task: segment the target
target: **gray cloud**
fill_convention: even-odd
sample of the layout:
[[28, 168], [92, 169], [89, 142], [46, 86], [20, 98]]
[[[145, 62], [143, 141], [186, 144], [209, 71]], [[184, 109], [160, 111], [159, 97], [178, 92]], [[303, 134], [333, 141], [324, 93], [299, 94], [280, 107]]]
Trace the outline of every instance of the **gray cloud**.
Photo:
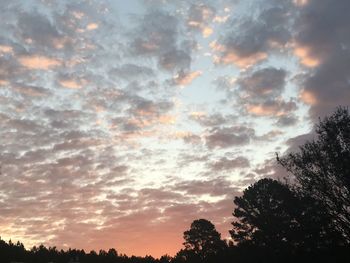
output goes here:
[[50, 22], [48, 18], [39, 13], [24, 13], [19, 17], [17, 25], [20, 31], [21, 37], [24, 41], [26, 40], [34, 42], [36, 47], [41, 46], [44, 48], [47, 47], [52, 48], [56, 48], [56, 44], [64, 37], [58, 31], [56, 27]]
[[249, 144], [251, 139], [255, 133], [254, 129], [243, 126], [231, 126], [233, 127], [215, 128], [209, 130], [209, 135], [205, 136], [206, 141], [206, 145], [210, 148], [226, 148], [234, 146], [240, 146]]
[[[283, 142], [292, 149], [303, 142], [307, 136], [287, 139], [288, 128], [300, 121], [307, 125], [297, 98], [287, 98], [285, 86], [290, 75], [287, 71], [289, 65], [280, 60], [276, 66], [269, 55], [283, 56], [288, 48], [307, 47], [309, 54], [304, 60], [311, 59], [316, 65], [308, 71], [305, 67], [301, 80], [301, 98], [311, 104], [311, 118], [322, 114], [338, 104], [348, 104], [349, 55], [348, 18], [344, 10], [349, 9], [347, 2], [309, 1], [309, 5], [297, 7], [300, 15], [294, 25], [290, 22], [296, 18], [290, 1], [251, 1], [253, 10], [239, 12], [238, 1], [175, 1], [171, 2], [147, 1], [146, 8], [131, 14], [116, 14], [118, 1], [91, 1], [61, 1], [53, 6], [53, 1], [6, 1], [0, 8], [4, 22], [0, 26], [0, 134], [1, 142], [0, 161], [2, 165], [0, 203], [2, 237], [24, 240], [27, 246], [43, 242], [47, 245], [93, 249], [115, 247], [122, 252], [140, 254], [160, 253], [159, 247], [164, 245], [164, 252], [173, 253], [181, 246], [183, 232], [194, 218], [203, 217], [213, 220], [224, 234], [231, 226], [232, 200], [248, 183], [265, 176], [279, 178], [283, 173], [269, 160], [258, 166], [252, 158], [254, 147], [251, 142], [266, 146], [266, 152], [275, 149], [275, 140]], [[216, 55], [217, 63], [238, 65], [242, 71], [229, 71], [224, 87], [226, 94], [213, 94], [209, 82], [222, 73], [221, 68], [206, 62], [209, 55]], [[232, 20], [221, 24], [215, 21], [215, 16], [231, 15]], [[206, 114], [189, 114], [189, 109], [205, 109]], [[207, 27], [212, 39], [218, 38], [215, 43], [203, 38]], [[231, 172], [240, 176], [235, 182], [224, 176]], [[145, 236], [155, 236], [157, 242], [151, 245]], [[198, 82], [188, 85], [201, 74]], [[259, 125], [266, 120], [266, 126], [261, 129]], [[230, 153], [222, 153], [231, 146]], [[221, 98], [226, 104], [217, 103]], [[261, 120], [257, 116], [270, 117]], [[295, 36], [293, 44], [290, 35]]]
[[244, 97], [249, 99], [250, 97], [254, 100], [265, 100], [269, 98], [275, 98], [281, 95], [284, 89], [286, 75], [286, 71], [282, 69], [277, 69], [272, 67], [268, 67], [252, 72], [252, 74], [243, 76], [236, 82], [240, 87], [241, 91], [244, 93]]
[[250, 163], [248, 159], [244, 157], [240, 156], [239, 157], [231, 159], [229, 159], [225, 157], [223, 157], [209, 165], [209, 166], [214, 172], [221, 171], [228, 171], [239, 168], [246, 168], [250, 166]]
[[296, 44], [298, 48], [302, 48], [305, 52], [301, 58], [303, 63], [315, 67], [314, 71], [304, 79], [304, 89], [302, 93], [302, 97], [307, 103], [311, 104], [310, 113], [313, 120], [330, 113], [339, 105], [349, 105], [350, 92], [349, 85], [350, 72], [349, 70], [350, 26], [350, 19], [347, 12], [350, 7], [349, 2], [345, 0], [335, 2], [327, 0], [317, 1], [312, 0], [300, 9], [300, 16], [298, 17], [295, 29], [297, 31], [296, 38]]
[[121, 78], [127, 80], [131, 80], [154, 76], [155, 74], [152, 68], [147, 67], [134, 64], [124, 64], [119, 67], [110, 70], [110, 74], [112, 77]]
[[278, 127], [279, 126], [282, 127], [291, 126], [295, 125], [298, 121], [298, 118], [296, 116], [290, 115], [284, 115], [286, 116], [281, 116], [276, 123]]
[[290, 40], [291, 36], [290, 29], [288, 25], [290, 9], [291, 5], [286, 1], [275, 2], [270, 6], [269, 2], [261, 6], [256, 15], [249, 18], [245, 18], [233, 19], [232, 24], [233, 30], [228, 32], [224, 35], [219, 43], [222, 46], [213, 46], [214, 50], [216, 49], [219, 52], [217, 62], [224, 64], [234, 64], [242, 68], [247, 68], [267, 58], [270, 50], [281, 49]]
[[191, 57], [190, 55], [191, 49], [188, 48], [188, 42], [180, 38], [180, 25], [177, 17], [168, 13], [158, 10], [152, 10], [142, 18], [138, 22], [131, 44], [133, 55], [142, 56], [151, 56], [155, 57], [160, 68], [169, 71], [175, 71], [188, 70], [191, 63]]
[[233, 115], [224, 115], [220, 113], [217, 113], [208, 115], [204, 114], [190, 114], [189, 119], [190, 119], [198, 123], [203, 126], [207, 127], [220, 126], [226, 124], [230, 124], [234, 123], [237, 119], [237, 116]]

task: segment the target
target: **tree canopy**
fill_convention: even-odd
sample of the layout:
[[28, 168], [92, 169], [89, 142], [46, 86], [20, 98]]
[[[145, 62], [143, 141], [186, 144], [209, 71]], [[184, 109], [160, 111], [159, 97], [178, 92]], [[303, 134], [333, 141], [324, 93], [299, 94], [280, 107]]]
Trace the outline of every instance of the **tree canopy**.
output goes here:
[[279, 245], [288, 244], [293, 237], [294, 233], [297, 228], [297, 223], [295, 219], [297, 216], [297, 210], [295, 206], [298, 204], [298, 200], [294, 193], [285, 185], [271, 179], [262, 179], [244, 190], [243, 196], [233, 199], [236, 206], [233, 215], [238, 219], [233, 223], [233, 228], [230, 232], [233, 239], [239, 243], [248, 243], [265, 247], [269, 247]]
[[265, 178], [260, 180], [244, 190], [243, 195], [234, 199], [236, 207], [233, 214], [237, 220], [233, 222], [233, 228], [230, 232], [233, 239], [239, 245], [248, 245], [271, 250], [274, 253], [295, 253], [301, 250], [313, 250], [326, 248], [340, 240], [339, 235], [333, 230], [332, 223], [332, 218], [326, 213], [324, 213], [324, 207], [318, 202], [310, 197], [301, 195], [288, 185], [272, 179]]
[[326, 207], [329, 214], [334, 220], [333, 226], [342, 234], [345, 243], [350, 243], [350, 120], [349, 109], [340, 106], [332, 115], [320, 121], [315, 130], [316, 136], [314, 140], [306, 142], [304, 145], [300, 146], [298, 152], [290, 153], [283, 157], [276, 156], [279, 163], [295, 176], [300, 191], [312, 197], [320, 202]]
[[214, 225], [209, 221], [205, 219], [199, 219], [193, 221], [191, 225], [190, 229], [184, 232], [184, 240], [185, 240], [184, 244], [187, 251], [191, 251], [197, 255], [202, 259], [206, 258], [206, 257], [214, 255], [225, 249], [226, 245], [225, 241], [221, 240], [221, 234], [216, 230]]

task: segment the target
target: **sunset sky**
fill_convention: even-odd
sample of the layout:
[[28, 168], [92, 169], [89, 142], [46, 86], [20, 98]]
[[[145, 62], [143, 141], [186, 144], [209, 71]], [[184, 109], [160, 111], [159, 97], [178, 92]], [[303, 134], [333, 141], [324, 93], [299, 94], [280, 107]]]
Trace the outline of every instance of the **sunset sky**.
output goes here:
[[194, 219], [205, 218], [213, 222], [224, 238], [228, 238], [232, 220], [233, 200], [248, 185], [263, 177], [281, 178], [287, 174], [275, 162], [275, 153], [292, 150], [312, 136], [312, 128], [319, 118], [332, 112], [338, 105], [349, 106], [350, 99], [350, 0], [106, 0], [73, 1], [69, 0], [1, 0], [0, 50], [0, 230], [1, 239], [21, 240], [27, 248], [41, 243], [65, 249], [78, 248], [88, 251], [114, 247], [119, 253], [160, 256], [167, 253], [173, 255], [182, 247], [183, 233]]

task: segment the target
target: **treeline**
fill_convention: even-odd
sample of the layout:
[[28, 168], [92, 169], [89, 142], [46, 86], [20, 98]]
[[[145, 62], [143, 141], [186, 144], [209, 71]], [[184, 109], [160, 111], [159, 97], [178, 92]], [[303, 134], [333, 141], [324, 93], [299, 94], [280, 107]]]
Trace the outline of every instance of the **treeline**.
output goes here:
[[84, 250], [70, 249], [65, 251], [63, 250], [59, 250], [55, 247], [46, 248], [43, 244], [37, 247], [34, 247], [30, 250], [26, 250], [21, 242], [14, 243], [10, 241], [6, 243], [4, 240], [0, 240], [0, 262], [4, 263], [11, 262], [43, 263], [53, 262], [56, 263], [72, 263], [74, 262], [89, 263], [153, 263], [170, 262], [168, 261], [161, 261], [150, 256], [142, 257], [119, 255], [116, 250], [112, 248], [107, 251], [101, 249], [99, 252], [91, 251], [87, 254]]
[[348, 109], [340, 107], [330, 116], [322, 120], [315, 128], [315, 139], [304, 144], [297, 152], [288, 154], [282, 157], [277, 155], [277, 162], [285, 168], [290, 174], [290, 178], [284, 182], [266, 178], [260, 180], [250, 186], [243, 191], [243, 195], [234, 198], [235, 209], [233, 213], [234, 219], [230, 233], [232, 240], [228, 242], [222, 239], [212, 223], [205, 219], [194, 220], [189, 229], [184, 232], [184, 249], [180, 250], [174, 257], [164, 256], [159, 259], [151, 257], [128, 257], [124, 255], [120, 255], [114, 250], [86, 253], [82, 250], [59, 251], [54, 247], [47, 248], [43, 246], [35, 247], [29, 251], [25, 249], [21, 243], [16, 243], [0, 241], [0, 252], [1, 262], [17, 261], [30, 263], [53, 262], [87, 262], [115, 263], [122, 262], [187, 263], [222, 263], [235, 262], [239, 263], [258, 262], [350, 262], [350, 117]]

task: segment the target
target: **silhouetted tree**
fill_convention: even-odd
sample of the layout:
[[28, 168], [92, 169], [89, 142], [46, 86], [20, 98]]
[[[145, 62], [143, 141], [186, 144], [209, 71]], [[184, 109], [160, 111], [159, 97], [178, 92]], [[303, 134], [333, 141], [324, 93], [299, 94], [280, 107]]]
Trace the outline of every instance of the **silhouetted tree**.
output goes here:
[[197, 256], [202, 260], [217, 254], [225, 249], [226, 245], [225, 241], [221, 240], [221, 234], [216, 230], [214, 225], [209, 221], [205, 219], [199, 219], [193, 221], [191, 225], [190, 229], [184, 232], [184, 237], [185, 241], [184, 243], [186, 252], [189, 252], [188, 257], [192, 253]]
[[290, 242], [293, 238], [294, 234], [298, 227], [296, 219], [297, 216], [295, 206], [298, 202], [298, 199], [292, 191], [285, 185], [271, 179], [262, 179], [244, 190], [243, 196], [233, 199], [236, 206], [233, 215], [238, 219], [233, 223], [233, 228], [230, 232], [233, 239], [239, 244], [246, 244], [255, 245], [261, 247], [276, 248], [281, 249], [282, 247], [289, 246]]
[[277, 155], [278, 162], [294, 175], [301, 192], [310, 196], [325, 206], [329, 214], [334, 220], [333, 226], [339, 231], [343, 237], [345, 243], [350, 243], [350, 117], [348, 109], [339, 107], [332, 115], [324, 119], [316, 126], [315, 130], [317, 136], [315, 140], [306, 142], [303, 146], [299, 147], [299, 152], [291, 153], [281, 158]]
[[233, 239], [240, 245], [248, 246], [270, 250], [270, 254], [285, 256], [294, 254], [301, 251], [314, 251], [318, 249], [326, 248], [333, 244], [339, 237], [331, 226], [332, 218], [324, 213], [324, 209], [321, 204], [309, 197], [301, 196], [287, 185], [272, 179], [265, 178], [260, 180], [246, 189], [241, 197], [235, 197], [234, 202], [237, 206], [233, 214], [238, 219], [233, 223], [233, 228], [230, 232]]
[[162, 256], [161, 256], [159, 260], [159, 263], [167, 263], [171, 262], [172, 258], [168, 255], [167, 254]]

